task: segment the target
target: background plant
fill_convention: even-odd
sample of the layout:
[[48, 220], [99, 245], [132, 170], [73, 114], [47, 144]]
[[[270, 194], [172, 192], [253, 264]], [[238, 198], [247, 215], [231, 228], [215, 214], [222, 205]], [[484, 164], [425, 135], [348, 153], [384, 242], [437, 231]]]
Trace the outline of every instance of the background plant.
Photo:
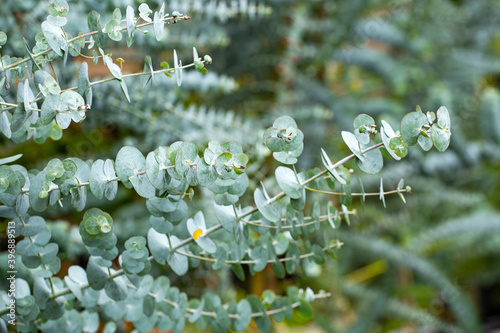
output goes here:
[[[377, 2], [350, 2], [349, 4], [289, 3], [284, 11], [280, 2], [231, 8], [223, 3], [170, 4], [166, 8], [176, 8], [194, 18], [186, 24], [171, 26], [167, 33], [168, 55], [151, 55], [156, 68], [165, 59], [172, 64], [171, 47], [190, 59], [193, 44], [211, 54], [216, 61], [210, 68], [220, 75], [183, 72], [183, 85], [180, 91], [173, 88], [175, 80], [164, 81], [155, 76], [154, 88], [142, 89], [146, 81], [125, 79], [132, 104], [124, 103], [119, 83], [100, 85], [93, 89], [92, 111], [82, 124], [87, 131], [79, 131], [73, 124], [65, 132], [60, 144], [50, 145], [55, 152], [30, 167], [44, 168], [55, 154], [94, 160], [116, 156], [108, 151], [116, 152], [126, 144], [148, 153], [160, 145], [170, 145], [174, 140], [192, 140], [201, 148], [214, 138], [220, 142], [236, 139], [251, 159], [245, 171], [249, 176], [249, 192], [254, 192], [262, 179], [268, 189], [276, 185], [275, 167], [260, 143], [262, 133], [257, 133], [256, 128], [266, 128], [282, 113], [292, 115], [305, 133], [305, 147], [298, 168], [310, 168], [322, 164], [320, 146], [332, 157], [350, 154], [340, 140], [340, 130], [353, 131], [352, 121], [358, 113], [367, 112], [380, 122], [383, 118], [393, 125], [403, 117], [409, 105], [424, 104], [430, 110], [446, 104], [453, 114], [453, 142], [450, 150], [439, 156], [429, 153], [420, 157], [419, 150], [411, 150], [408, 157], [396, 164], [391, 164], [382, 171], [385, 186], [396, 185], [402, 176], [415, 192], [400, 212], [400, 204], [387, 197], [388, 210], [380, 212], [368, 199], [362, 216], [342, 234], [338, 228], [333, 236], [350, 245], [340, 252], [342, 260], [319, 267], [306, 260], [297, 266], [295, 277], [302, 277], [296, 282], [305, 289], [330, 289], [336, 296], [321, 304], [315, 319], [326, 326], [349, 330], [387, 330], [390, 327], [429, 327], [436, 330], [470, 330], [476, 319], [472, 316], [461, 316], [460, 307], [469, 313], [470, 303], [461, 296], [465, 288], [470, 292], [494, 285], [496, 270], [482, 268], [493, 265], [498, 242], [491, 231], [499, 227], [495, 213], [483, 213], [494, 206], [494, 197], [485, 197], [485, 188], [477, 190], [474, 185], [487, 174], [489, 182], [481, 182], [494, 189], [496, 107], [494, 85], [495, 60], [482, 61], [483, 66], [467, 66], [468, 74], [464, 72], [463, 59], [489, 59], [495, 55], [495, 29], [483, 18], [493, 16], [497, 6], [443, 1], [436, 4], [404, 2], [389, 5]], [[132, 191], [119, 190], [114, 201], [96, 202], [87, 207], [99, 207], [121, 222], [113, 224], [118, 246], [137, 233], [131, 232], [136, 227], [146, 236], [144, 200], [133, 196]], [[210, 272], [195, 269], [185, 280], [169, 275], [175, 284], [193, 298], [200, 297], [200, 290], [221, 286]], [[261, 295], [265, 288], [283, 291], [291, 281], [263, 286], [263, 281], [274, 281], [270, 267], [252, 277], [246, 273], [248, 284], [243, 289]], [[101, 2], [85, 9], [86, 2], [71, 7], [70, 14], [96, 9], [109, 20], [116, 5], [124, 10], [126, 4]], [[60, 231], [59, 255], [86, 263], [85, 250], [75, 244], [66, 248], [66, 241]], [[206, 221], [216, 221], [204, 208], [213, 205], [211, 197], [196, 192], [188, 216], [194, 217], [199, 209], [205, 212]], [[62, 217], [75, 223], [80, 223], [83, 215], [75, 214], [66, 202], [63, 208], [44, 213], [53, 220]], [[2, 54], [24, 54], [23, 40], [2, 27], [10, 41], [4, 46], [14, 51]], [[62, 87], [78, 86], [70, 70], [60, 70], [56, 61], [53, 64]], [[328, 207], [327, 201], [338, 199], [309, 193], [305, 212], [312, 212], [312, 204], [318, 201], [323, 212]], [[39, 23], [23, 25], [35, 31], [24, 36], [35, 36], [37, 26], [47, 17], [47, 4], [31, 7], [33, 13], [38, 11]], [[37, 150], [29, 142], [11, 153], [24, 152], [24, 158], [35, 162]], [[136, 34], [135, 46], [159, 47], [152, 33], [141, 38]], [[364, 187], [376, 193], [380, 185], [380, 177], [363, 177]], [[481, 119], [490, 127], [481, 138], [476, 130]], [[194, 279], [203, 277], [214, 284], [210, 287]], [[471, 110], [481, 110], [481, 117], [471, 117]], [[253, 204], [253, 199], [242, 197], [243, 205]], [[320, 268], [329, 279], [315, 277]], [[456, 306], [450, 314], [444, 305], [453, 303]], [[221, 270], [221, 282], [232, 276]], [[456, 218], [441, 226], [434, 226], [439, 221]], [[492, 305], [484, 298], [485, 308], [492, 312]], [[321, 305], [326, 309], [327, 319], [322, 320]], [[463, 320], [454, 327], [455, 319], [449, 320], [446, 315]], [[69, 32], [88, 31], [85, 25]], [[142, 65], [145, 53], [134, 59]], [[308, 320], [295, 315], [293, 322]], [[489, 235], [478, 247], [477, 239]], [[67, 224], [54, 224], [67, 231]], [[439, 19], [433, 19], [431, 13], [440, 13]], [[379, 312], [371, 312], [375, 301]], [[426, 25], [416, 25], [417, 20], [428, 22]], [[333, 323], [331, 318], [332, 308], [336, 309]], [[234, 298], [234, 294], [226, 294], [224, 299]], [[126, 57], [125, 68], [133, 57]], [[353, 208], [361, 208], [355, 199]], [[445, 178], [432, 178], [445, 173]], [[11, 23], [15, 16], [7, 15]], [[38, 16], [26, 15], [27, 20]], [[488, 321], [487, 311], [482, 320]]]

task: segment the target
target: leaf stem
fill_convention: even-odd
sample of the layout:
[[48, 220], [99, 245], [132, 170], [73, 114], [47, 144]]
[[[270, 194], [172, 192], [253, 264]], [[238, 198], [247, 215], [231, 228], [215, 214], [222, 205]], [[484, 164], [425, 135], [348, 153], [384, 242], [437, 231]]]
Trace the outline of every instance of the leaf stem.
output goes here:
[[49, 62], [49, 64], [54, 74], [55, 78], [56, 81], [59, 86], [60, 86], [56, 71], [55, 70], [53, 66], [52, 62], [53, 61]]
[[[0, 105], [7, 106], [14, 108], [15, 108], [19, 105], [5, 102], [0, 102]], [[3, 110], [7, 110], [9, 109], [6, 108], [2, 109], [3, 112]]]

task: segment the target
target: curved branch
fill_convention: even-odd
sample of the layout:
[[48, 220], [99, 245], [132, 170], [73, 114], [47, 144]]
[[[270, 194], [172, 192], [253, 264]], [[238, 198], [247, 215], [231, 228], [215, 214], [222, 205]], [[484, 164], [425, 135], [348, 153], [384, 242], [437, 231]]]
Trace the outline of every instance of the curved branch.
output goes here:
[[[305, 189], [313, 192], [331, 195], [346, 195], [346, 193], [342, 192], [335, 192], [320, 190], [307, 187], [304, 187]], [[351, 196], [379, 196], [381, 192], [373, 192], [371, 193], [351, 193]], [[384, 195], [393, 194], [403, 192], [407, 192], [407, 190], [405, 189], [396, 189], [398, 190], [394, 190], [383, 192]]]
[[[284, 307], [276, 309], [270, 310], [266, 310], [266, 315], [268, 316], [282, 312], [286, 311], [288, 307]], [[327, 298], [332, 295], [329, 293], [321, 293], [313, 295], [316, 300], [317, 299]], [[186, 313], [186, 317], [191, 317], [189, 316], [197, 312], [197, 309], [186, 307], [185, 309]], [[212, 317], [216, 318], [217, 314], [215, 312], [203, 311], [201, 313], [202, 316]], [[162, 302], [177, 308], [180, 307], [178, 303], [165, 299], [163, 299]], [[263, 316], [263, 312], [255, 312], [251, 314], [252, 318]], [[228, 317], [235, 319], [239, 318], [239, 314], [228, 314]], [[290, 305], [293, 308], [300, 306], [300, 302], [296, 302]], [[127, 286], [137, 290], [138, 288], [132, 284], [128, 284]], [[148, 295], [156, 299], [156, 295], [150, 292], [149, 291]], [[230, 305], [226, 304], [221, 306], [225, 308], [226, 310]]]

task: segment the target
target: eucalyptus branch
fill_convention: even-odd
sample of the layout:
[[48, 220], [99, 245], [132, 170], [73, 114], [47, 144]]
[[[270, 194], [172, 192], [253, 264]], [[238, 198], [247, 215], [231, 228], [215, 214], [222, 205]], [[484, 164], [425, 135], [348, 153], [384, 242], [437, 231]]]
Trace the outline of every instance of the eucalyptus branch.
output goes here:
[[[94, 303], [108, 311], [100, 320], [129, 320], [135, 329], [151, 329], [156, 323], [159, 328], [181, 330], [187, 318], [200, 327], [208, 325], [215, 331], [229, 330], [229, 323], [235, 330], [244, 331], [253, 317], [258, 329], [267, 330], [270, 324], [260, 316], [290, 316], [296, 307], [303, 316], [311, 315], [306, 302], [330, 296], [326, 293], [315, 294], [310, 288], [300, 292], [295, 286], [287, 290], [288, 297], [274, 297], [274, 293], [264, 292], [262, 297], [249, 296], [238, 302], [234, 312], [235, 300], [216, 308], [210, 306], [222, 304], [219, 296], [199, 294], [200, 302], [214, 303], [206, 307], [196, 299], [187, 299], [187, 293], [170, 285], [169, 278], [158, 278], [153, 266], [164, 266], [179, 276], [192, 272], [193, 259], [197, 267], [230, 268], [242, 280], [246, 274], [241, 265], [250, 265], [250, 272], [260, 271], [270, 264], [279, 279], [294, 271], [301, 261], [324, 264], [326, 254], [343, 246], [340, 240], [329, 241], [329, 237], [307, 237], [309, 233], [324, 227], [327, 220], [334, 230], [341, 219], [357, 213], [348, 209], [352, 196], [379, 196], [385, 206], [384, 195], [396, 193], [405, 201], [403, 193], [412, 191], [401, 179], [396, 190], [384, 191], [381, 179], [380, 193], [365, 193], [361, 181], [359, 193], [350, 193], [349, 180], [353, 172], [342, 165], [357, 156], [360, 170], [373, 175], [383, 168], [382, 153], [374, 150], [383, 146], [395, 161], [405, 157], [409, 146], [419, 144], [426, 151], [433, 147], [442, 152], [450, 145], [451, 121], [446, 107], [424, 114], [420, 108], [404, 117], [396, 131], [385, 121], [378, 127], [372, 117], [363, 113], [353, 120], [354, 132], [344, 131], [340, 135], [352, 153], [334, 164], [322, 148], [323, 169], [314, 169], [313, 173], [297, 172], [296, 163], [304, 148], [304, 134], [291, 116], [280, 116], [263, 133], [264, 144], [282, 165], [276, 168], [274, 175], [279, 190], [267, 191], [264, 185], [268, 169], [257, 170], [266, 157], [260, 153], [256, 159], [246, 154], [240, 142], [231, 141], [221, 144], [211, 140], [202, 153], [194, 142], [176, 141], [165, 147], [165, 138], [179, 132], [182, 141], [188, 134], [185, 127], [200, 127], [205, 133], [223, 131], [225, 135], [233, 133], [242, 122], [205, 111], [203, 106], [186, 116], [181, 106], [204, 99], [197, 94], [179, 94], [177, 88], [171, 92], [164, 117], [171, 113], [186, 120], [179, 124], [156, 117], [157, 110], [146, 105], [139, 114], [121, 103], [125, 98], [130, 101], [128, 81], [143, 78], [147, 86], [155, 75], [175, 76], [176, 84], [181, 86], [183, 69], [193, 68], [204, 74], [212, 60], [208, 54], [201, 58], [194, 46], [192, 63], [182, 64], [175, 49], [172, 69], [164, 62], [155, 70], [150, 56], [145, 57], [144, 71], [124, 73], [123, 58], [103, 51], [105, 38], [134, 44], [134, 36], [148, 33], [146, 26], [152, 25], [155, 39], [160, 40], [164, 35], [164, 25], [191, 18], [176, 11], [166, 15], [164, 3], [156, 12], [146, 3], [127, 7], [125, 14], [118, 8], [113, 11], [112, 17], [102, 26], [99, 13], [92, 11], [87, 18], [90, 31], [71, 38], [63, 26], [78, 15], [68, 15], [69, 7], [67, 0], [50, 1], [47, 20], [43, 22], [33, 50], [25, 39], [25, 59], [3, 54], [0, 79], [4, 95], [17, 96], [12, 103], [0, 99], [0, 132], [15, 144], [29, 140], [42, 143], [49, 138], [59, 140], [71, 122], [82, 122], [90, 106], [86, 102], [99, 85], [117, 80], [123, 93], [121, 100], [112, 97], [96, 103], [108, 109], [120, 109], [139, 118], [119, 116], [137, 131], [148, 135], [146, 144], [160, 146], [146, 155], [132, 144], [120, 148], [115, 158], [85, 161], [74, 155], [66, 159], [52, 158], [42, 170], [28, 170], [21, 164], [13, 164], [22, 154], [0, 158], [0, 215], [11, 218], [6, 229], [8, 240], [8, 267], [15, 273], [17, 257], [38, 279], [27, 279], [22, 272], [12, 278], [16, 293], [2, 291], [5, 307], [0, 308], [0, 317], [29, 325], [30, 330], [51, 329], [63, 322], [70, 323], [78, 317], [84, 321], [100, 314], [87, 312]], [[68, 197], [75, 212], [85, 211], [77, 231], [90, 257], [86, 267], [76, 264], [61, 272], [61, 241], [53, 236], [56, 229], [45, 218], [49, 209], [56, 209]], [[99, 201], [104, 198], [113, 202], [119, 192], [119, 181], [142, 197], [151, 216], [147, 234], [135, 232], [121, 245], [117, 236], [118, 224]], [[89, 77], [88, 60], [79, 67], [76, 87], [61, 87], [55, 68], [79, 56], [97, 63], [101, 61], [109, 68], [106, 77]], [[196, 207], [189, 202], [198, 186], [213, 192], [216, 220], [207, 225], [204, 214], [209, 208], [201, 207], [191, 218], [187, 218]], [[338, 211], [329, 202], [328, 209], [315, 202], [312, 208], [305, 191], [346, 197]], [[217, 80], [199, 88], [234, 88], [233, 81]], [[251, 244], [235, 242], [248, 231], [259, 240]], [[326, 180], [343, 184], [342, 190], [312, 184]], [[243, 142], [253, 144], [253, 134], [259, 130], [245, 124], [243, 132], [253, 133]], [[288, 242], [287, 231], [298, 230], [300, 240]], [[213, 235], [224, 228], [230, 239], [222, 242]], [[240, 204], [246, 203], [250, 188], [253, 195], [253, 205], [242, 208]], [[251, 175], [262, 182], [262, 188], [256, 188], [247, 178]], [[87, 139], [95, 146], [102, 142], [103, 136], [93, 136]], [[7, 42], [7, 34], [0, 30], [0, 48]], [[256, 12], [255, 5], [240, 5], [248, 9], [249, 17]], [[184, 233], [178, 227], [186, 227], [190, 236], [183, 239]], [[221, 4], [216, 11], [233, 12]], [[64, 303], [69, 299], [73, 303], [72, 312]], [[382, 143], [373, 143], [378, 132]], [[153, 95], [155, 101], [164, 97], [160, 94]], [[142, 277], [148, 286], [138, 285]], [[81, 320], [73, 326], [81, 329]]]
[[[139, 72], [127, 74], [122, 75], [122, 79], [130, 77], [142, 76], [147, 75], [163, 73], [172, 73], [176, 72], [174, 68], [167, 68], [169, 69], [164, 69], [158, 70], [151, 72]], [[91, 86], [103, 83], [112, 81], [117, 80], [116, 78], [112, 77], [109, 78], [97, 81], [91, 82], [90, 85]], [[182, 69], [183, 69], [195, 66], [194, 62], [189, 64], [178, 67]], [[63, 90], [63, 91], [72, 90], [76, 90], [77, 88], [78, 87], [74, 87]]]
[[[206, 257], [184, 252], [175, 249], [175, 252], [187, 257], [204, 261], [211, 262], [216, 262], [217, 260], [213, 258]], [[241, 261], [233, 260], [225, 260], [225, 264], [246, 264], [248, 265], [255, 264], [259, 261], [255, 260], [239, 260]], [[323, 252], [330, 250], [334, 248], [340, 248], [343, 244], [342, 242], [338, 242], [323, 248]], [[294, 257], [287, 257], [283, 258], [277, 258], [278, 261], [283, 262], [297, 259]], [[304, 259], [314, 255], [313, 251], [299, 256], [300, 259]], [[266, 263], [272, 263], [276, 262], [276, 260], [269, 259]]]
[[[199, 256], [194, 255], [190, 253], [187, 253], [174, 249], [179, 246], [174, 246], [172, 250], [182, 255], [196, 259], [213, 262], [217, 261], [215, 259]], [[69, 288], [64, 288], [57, 292], [53, 292], [50, 298], [53, 299], [66, 295], [73, 293]], [[254, 264], [257, 262], [254, 260], [249, 260], [235, 261], [227, 260], [226, 264]], [[120, 269], [109, 275], [107, 279], [111, 280], [124, 274], [123, 269]], [[326, 251], [334, 248], [338, 248], [344, 244], [341, 242], [337, 242], [326, 247], [321, 250]], [[314, 255], [313, 251], [299, 256], [300, 259], [304, 259]], [[279, 258], [278, 261], [284, 262], [296, 259], [292, 257], [287, 257], [285, 258]], [[1, 316], [9, 312], [9, 308], [5, 308], [0, 311], [0, 316]], [[319, 294], [317, 298], [322, 298], [329, 297], [329, 294]], [[81, 290], [91, 287], [88, 283], [81, 286]], [[177, 303], [168, 301], [167, 303], [177, 307]], [[194, 313], [196, 310], [187, 308], [186, 311]], [[276, 260], [268, 260], [267, 263], [274, 263]], [[209, 314], [208, 312], [204, 315], [211, 316], [215, 316], [215, 314]], [[151, 255], [147, 260], [152, 260], [153, 258]], [[155, 297], [155, 295], [151, 293], [148, 295]], [[251, 315], [254, 317], [261, 316], [259, 315]], [[231, 318], [238, 318], [236, 314], [236, 317]], [[132, 287], [133, 285], [127, 285]], [[133, 288], [138, 289], [134, 286]], [[299, 306], [297, 304], [295, 307]]]
[[[170, 250], [175, 251], [180, 248], [195, 241], [193, 238], [189, 237], [180, 242]], [[241, 220], [242, 218], [250, 215], [259, 210], [255, 205], [253, 208], [246, 212], [241, 215], [236, 216], [236, 220]], [[207, 230], [204, 234], [204, 237], [222, 228], [222, 224], [218, 223]], [[316, 179], [327, 172], [329, 171], [326, 169], [313, 176], [302, 183], [304, 185], [309, 183]], [[352, 154], [335, 163], [334, 167], [338, 167], [356, 156]], [[278, 200], [284, 197], [286, 193], [281, 192], [269, 200], [268, 203], [269, 204]], [[364, 152], [381, 147], [383, 144], [379, 143], [372, 146], [362, 151]], [[153, 257], [151, 255], [148, 259]]]
[[[351, 159], [355, 157], [355, 156], [354, 152], [353, 154], [347, 156], [335, 163], [332, 167], [332, 169], [334, 169], [342, 165]], [[305, 182], [303, 183], [304, 185], [322, 176], [328, 172], [328, 169], [325, 169], [314, 176], [310, 178]], [[364, 153], [374, 149], [376, 149], [383, 146], [385, 144], [381, 143], [379, 143], [362, 150], [361, 149], [362, 153]]]
[[[53, 49], [49, 48], [48, 49], [40, 52], [36, 54], [32, 55], [32, 57], [27, 57], [9, 65], [4, 67], [5, 71], [13, 68], [29, 61], [33, 58], [39, 57], [49, 53]], [[67, 41], [68, 45], [72, 42], [97, 34], [100, 31], [94, 31], [76, 36], [72, 38]], [[162, 18], [164, 22], [175, 20], [180, 18], [178, 17], [169, 16], [169, 17]], [[147, 22], [137, 25], [136, 28], [139, 28], [151, 25], [155, 22]], [[121, 27], [120, 30], [126, 30], [126, 27]], [[102, 31], [104, 33], [107, 31], [103, 28]], [[189, 16], [184, 16], [183, 18]]]
[[[282, 307], [282, 308], [270, 310], [266, 310], [266, 314], [269, 316], [275, 314], [286, 311], [287, 309], [286, 307]], [[314, 299], [319, 299], [331, 297], [331, 293], [320, 293], [318, 294], [314, 294]], [[217, 314], [215, 312], [205, 311], [201, 311], [201, 316], [212, 317], [217, 318]], [[178, 308], [179, 304], [170, 300], [166, 299], [162, 299], [161, 301], [171, 306]], [[185, 309], [187, 318], [191, 315], [189, 313], [193, 314], [197, 312], [197, 309], [186, 307]], [[264, 315], [260, 312], [255, 312], [251, 314], [251, 318], [258, 317]], [[238, 314], [228, 314], [228, 317], [231, 318], [236, 319], [240, 317]], [[290, 305], [293, 308], [300, 306], [300, 302], [296, 302]], [[148, 295], [156, 299], [157, 295], [148, 291]], [[128, 287], [138, 290], [136, 286], [132, 284], [127, 284]], [[221, 305], [227, 310], [230, 304], [224, 304], [226, 305]]]
[[[329, 169], [324, 169], [317, 174], [306, 180], [301, 185], [305, 185], [313, 181], [327, 173]], [[333, 166], [334, 169], [345, 163], [351, 159], [355, 157], [355, 154], [351, 154], [336, 162]], [[285, 192], [281, 192], [271, 198], [267, 201], [267, 205], [271, 204], [282, 198], [286, 196]], [[372, 146], [362, 150], [363, 153], [383, 146], [383, 143], [379, 143]], [[254, 206], [252, 209], [242, 215], [238, 216], [241, 218], [252, 214], [258, 210], [257, 206]]]
[[[346, 193], [344, 192], [335, 192], [322, 190], [306, 187], [304, 187], [305, 189], [313, 192], [331, 195], [336, 195], [340, 196], [341, 195], [346, 195]], [[381, 192], [373, 192], [371, 193], [351, 193], [351, 196], [379, 196]], [[399, 189], [395, 190], [392, 190], [383, 192], [384, 195], [393, 194], [404, 192], [408, 192], [407, 189]]]
[[[243, 223], [251, 225], [262, 228], [275, 229], [292, 229], [298, 227], [304, 227], [328, 220], [328, 215], [319, 216], [317, 220], [310, 217], [304, 217], [304, 220], [314, 220], [306, 223], [290, 225], [283, 225], [280, 227], [272, 225], [264, 225], [261, 220], [255, 220], [249, 221], [241, 219]], [[358, 215], [356, 210], [346, 212], [339, 212], [339, 214], [346, 215]], [[288, 218], [282, 218], [281, 221], [286, 222]], [[292, 220], [298, 220], [295, 216]]]
[[[130, 77], [134, 77], [147, 75], [151, 75], [151, 72], [134, 72], [136, 73], [123, 74], [122, 79]], [[90, 82], [90, 86], [92, 86], [100, 84], [118, 80], [117, 78], [113, 77], [108, 78], [96, 81]], [[0, 111], [5, 111], [17, 108], [20, 105], [12, 103], [0, 102], [0, 105], [8, 106]], [[167, 68], [169, 69], [164, 69], [153, 71], [154, 74], [165, 73], [174, 73], [176, 68]], [[189, 68], [195, 66], [195, 63], [191, 63], [189, 64], [178, 67], [181, 69]], [[62, 92], [76, 90], [79, 88], [77, 87], [71, 87], [60, 91]], [[35, 99], [31, 102], [34, 103], [44, 99], [41, 95]], [[29, 109], [35, 111], [42, 111], [39, 109]], [[204, 60], [200, 62], [205, 63]]]

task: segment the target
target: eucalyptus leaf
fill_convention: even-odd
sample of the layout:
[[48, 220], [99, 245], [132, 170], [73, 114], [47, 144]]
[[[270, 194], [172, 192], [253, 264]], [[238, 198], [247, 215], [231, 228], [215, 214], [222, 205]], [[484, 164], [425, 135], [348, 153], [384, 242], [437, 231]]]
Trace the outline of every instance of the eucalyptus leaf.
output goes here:
[[177, 53], [175, 49], [174, 50], [174, 68], [176, 80], [178, 86], [181, 86], [182, 82], [182, 64], [178, 59]]
[[[188, 261], [187, 257], [176, 252], [173, 253], [167, 257], [167, 261], [170, 266], [174, 272], [178, 275], [184, 275], [187, 271], [189, 267]], [[171, 234], [170, 241], [173, 248], [181, 242], [176, 236], [172, 235]], [[185, 252], [186, 250], [183, 246], [179, 249]], [[171, 249], [169, 243], [167, 243], [167, 247]]]
[[104, 49], [105, 49], [104, 35], [102, 31], [102, 27], [100, 21], [100, 15], [95, 11], [91, 11], [87, 17], [87, 23], [88, 27], [91, 32], [95, 32], [97, 33], [93, 35], [95, 42], [99, 48]]
[[255, 203], [259, 210], [259, 211], [264, 217], [273, 222], [277, 222], [281, 217], [281, 213], [278, 205], [269, 201], [265, 196], [262, 190], [258, 188], [254, 191], [254, 199]]
[[0, 132], [4, 134], [6, 137], [10, 139], [12, 136], [11, 126], [9, 118], [10, 114], [11, 113], [5, 112], [0, 112]]
[[246, 329], [250, 323], [252, 315], [252, 309], [250, 303], [245, 299], [241, 299], [238, 303], [234, 311], [230, 313], [239, 315], [237, 316], [239, 317], [231, 319], [231, 326], [235, 331], [240, 332]]
[[290, 320], [292, 318], [293, 314], [293, 310], [291, 306], [290, 301], [285, 297], [277, 297], [273, 302], [271, 306], [271, 310], [274, 310], [281, 309], [285, 308], [285, 311], [280, 311], [273, 314], [272, 317], [276, 322], [280, 322], [284, 320], [285, 317]]
[[384, 179], [380, 178], [380, 188], [379, 197], [383, 204], [384, 208], [386, 208], [385, 198], [383, 184], [383, 180]]
[[214, 184], [218, 177], [217, 171], [216, 170], [212, 165], [208, 165], [205, 160], [206, 159], [202, 159], [198, 162], [196, 170], [197, 174], [197, 178], [201, 186], [207, 187], [213, 184]]
[[146, 160], [146, 174], [149, 180], [153, 186], [157, 189], [162, 190], [166, 188], [171, 178], [167, 170], [168, 167], [171, 167], [170, 162], [167, 156], [167, 147], [158, 147], [157, 149], [147, 155]]
[[157, 232], [162, 233], [168, 233], [172, 231], [174, 227], [174, 225], [170, 222], [166, 220], [162, 217], [158, 217], [152, 216], [150, 218], [150, 223], [151, 225]]
[[231, 206], [227, 206], [219, 205], [215, 203], [214, 205], [215, 211], [216, 216], [219, 221], [224, 229], [232, 233], [234, 229], [234, 227], [236, 223], [236, 215], [233, 207]]
[[127, 33], [127, 37], [133, 37], [135, 31], [135, 27], [134, 18], [135, 15], [133, 7], [129, 6], [127, 6], [126, 11], [126, 17]]
[[[375, 174], [379, 172], [383, 167], [383, 158], [380, 150], [378, 148], [365, 151], [363, 159], [357, 160], [357, 164], [360, 169], [365, 172], [371, 174]], [[361, 149], [365, 149], [369, 148], [369, 145], [361, 145]]]
[[308, 302], [303, 299], [299, 299], [299, 303], [300, 303], [299, 307], [297, 307], [297, 312], [301, 317], [306, 318], [311, 318], [313, 314], [313, 312], [312, 308]]
[[128, 91], [128, 87], [127, 87], [125, 79], [121, 79], [120, 81], [120, 85], [121, 89], [125, 96], [128, 102], [130, 103], [130, 97]]
[[126, 187], [131, 188], [132, 186], [130, 179], [132, 177], [137, 177], [139, 172], [145, 170], [146, 161], [143, 155], [136, 147], [126, 146], [121, 148], [117, 155], [115, 162], [116, 173], [120, 179]]
[[396, 134], [392, 128], [386, 121], [382, 120], [382, 124], [380, 132], [382, 141], [384, 144], [385, 149], [386, 149], [391, 156], [396, 160], [400, 160], [401, 158], [394, 151], [390, 146], [390, 140], [395, 137], [396, 137]]
[[366, 114], [359, 114], [354, 120], [353, 125], [355, 129], [354, 134], [358, 142], [364, 145], [370, 144], [370, 134], [369, 130], [376, 124], [373, 118]]
[[165, 4], [163, 2], [162, 5], [159, 11], [154, 13], [154, 22], [153, 26], [155, 34], [157, 41], [161, 40], [163, 36], [164, 27], [164, 23], [163, 19], [164, 13]]
[[166, 258], [168, 257], [169, 253], [168, 239], [166, 235], [158, 232], [154, 228], [150, 228], [148, 232], [147, 238], [148, 244], [149, 249], [154, 259], [160, 264], [166, 264]]
[[53, 25], [47, 21], [43, 21], [41, 27], [42, 27], [42, 31], [45, 37], [45, 39], [52, 49], [57, 55], [61, 56], [63, 55], [63, 51], [67, 52], [67, 43], [65, 34], [61, 27]]
[[248, 302], [249, 302], [252, 309], [252, 312], [258, 313], [262, 314], [261, 315], [257, 317], [253, 317], [258, 329], [262, 332], [268, 332], [271, 330], [271, 326], [270, 321], [265, 308], [261, 300], [254, 295], [249, 295], [247, 298]]
[[334, 165], [325, 151], [321, 147], [321, 153], [322, 161], [324, 165], [327, 169], [330, 174], [338, 181], [342, 184], [346, 184], [346, 180], [340, 176], [336, 169], [335, 170]]
[[105, 188], [108, 184], [106, 175], [104, 173], [104, 160], [96, 160], [92, 165], [90, 173], [89, 182], [91, 191], [97, 199], [102, 199], [104, 195]]
[[341, 135], [344, 141], [349, 148], [359, 160], [364, 160], [364, 155], [361, 149], [360, 144], [353, 133], [345, 131], [341, 131]]
[[111, 19], [106, 23], [105, 28], [105, 29], [108, 34], [109, 38], [115, 41], [120, 41], [122, 38], [120, 23], [119, 21], [115, 19]]
[[[104, 54], [104, 52], [100, 47], [99, 50], [103, 58], [104, 63], [108, 68], [113, 76], [120, 81], [122, 80], [122, 71], [120, 67], [114, 63], [112, 58], [108, 55]], [[125, 94], [125, 90], [122, 86], [122, 90], [123, 88]], [[128, 91], [127, 93], [124, 95], [128, 95]]]
[[108, 297], [116, 301], [118, 301], [126, 299], [127, 295], [127, 287], [121, 276], [116, 278], [115, 278], [107, 282], [104, 288], [105, 291]]
[[418, 112], [411, 112], [404, 116], [401, 122], [400, 133], [401, 131], [401, 137], [409, 146], [416, 145], [422, 126], [429, 124], [427, 118], [424, 113]]
[[284, 167], [278, 167], [275, 172], [276, 179], [280, 187], [286, 195], [293, 199], [299, 199], [302, 194], [301, 190], [302, 186], [301, 182], [306, 180], [304, 176], [299, 177], [299, 174], [296, 174], [292, 169]]
[[433, 144], [432, 138], [423, 136], [424, 135], [420, 135], [417, 141], [420, 146], [424, 151], [428, 151], [432, 148]]
[[437, 150], [441, 152], [445, 151], [448, 147], [450, 143], [451, 135], [451, 123], [448, 110], [443, 106], [438, 109], [437, 114], [437, 123], [433, 124], [431, 130], [431, 135], [432, 141]]
[[216, 251], [213, 255], [213, 258], [217, 260], [213, 263], [212, 267], [214, 270], [218, 270], [224, 267], [225, 267], [226, 261], [228, 257], [228, 256], [227, 252], [223, 246], [219, 246]]
[[253, 267], [256, 272], [262, 271], [265, 267], [266, 267], [269, 256], [268, 258], [268, 252], [264, 247], [260, 246], [258, 246], [251, 250], [250, 254], [250, 258], [256, 261], [255, 265]]
[[297, 158], [302, 154], [304, 146], [302, 142], [295, 150], [288, 150], [279, 152], [275, 152], [273, 153], [273, 157], [278, 161], [284, 164], [293, 165], [291, 164], [296, 164], [298, 160]]
[[95, 290], [99, 290], [103, 288], [106, 284], [108, 276], [104, 267], [98, 265], [95, 257], [91, 256], [88, 262], [86, 271], [89, 284], [91, 288]]
[[40, 212], [45, 211], [48, 206], [49, 197], [41, 197], [40, 195], [42, 192], [42, 186], [45, 184], [50, 186], [50, 182], [47, 182], [44, 171], [40, 171], [34, 179], [30, 187], [29, 196], [30, 206], [36, 211]]

